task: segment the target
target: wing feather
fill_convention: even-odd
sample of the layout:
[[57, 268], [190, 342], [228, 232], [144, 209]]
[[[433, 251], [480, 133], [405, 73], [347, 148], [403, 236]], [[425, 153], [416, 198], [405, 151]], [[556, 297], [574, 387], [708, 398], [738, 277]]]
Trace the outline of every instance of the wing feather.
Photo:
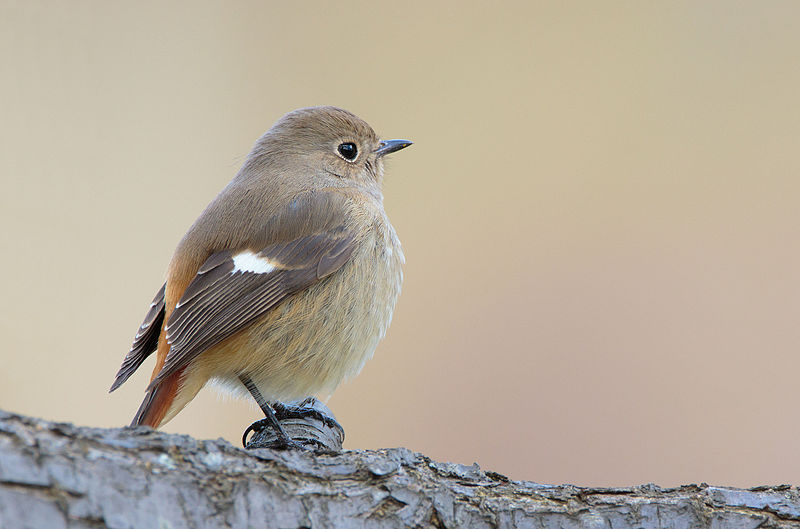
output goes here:
[[[182, 295], [181, 302], [187, 302], [197, 296], [207, 293], [208, 289], [213, 287], [220, 280], [226, 277], [233, 269], [233, 263], [231, 259], [230, 252], [227, 251], [212, 255], [214, 259], [225, 258], [226, 261], [221, 262], [212, 267], [208, 267], [204, 270], [199, 270], [197, 276], [204, 276], [204, 281], [200, 281], [192, 282]], [[180, 302], [175, 310], [180, 310], [182, 305]]]
[[125, 357], [121, 366], [109, 391], [112, 392], [120, 386], [134, 373], [147, 357], [156, 350], [158, 339], [165, 314], [165, 284], [159, 290], [151, 303], [149, 310], [135, 337], [130, 350]]

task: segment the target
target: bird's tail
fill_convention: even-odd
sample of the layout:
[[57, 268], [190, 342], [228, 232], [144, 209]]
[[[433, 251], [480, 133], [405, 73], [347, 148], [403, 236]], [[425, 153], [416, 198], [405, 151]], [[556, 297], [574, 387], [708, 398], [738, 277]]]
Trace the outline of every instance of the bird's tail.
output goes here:
[[167, 421], [173, 417], [178, 410], [172, 412], [168, 418], [167, 415], [173, 406], [179, 387], [180, 379], [183, 373], [184, 369], [182, 368], [166, 378], [156, 386], [148, 390], [130, 426], [137, 426], [144, 425], [157, 428]]

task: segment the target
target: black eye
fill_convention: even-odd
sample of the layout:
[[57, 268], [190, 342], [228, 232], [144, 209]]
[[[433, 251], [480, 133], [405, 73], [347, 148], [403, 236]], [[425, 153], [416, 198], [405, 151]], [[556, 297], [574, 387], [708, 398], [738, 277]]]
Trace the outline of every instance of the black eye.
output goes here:
[[347, 142], [339, 145], [338, 148], [338, 152], [345, 160], [352, 161], [357, 157], [358, 152], [357, 148], [355, 144], [351, 142]]

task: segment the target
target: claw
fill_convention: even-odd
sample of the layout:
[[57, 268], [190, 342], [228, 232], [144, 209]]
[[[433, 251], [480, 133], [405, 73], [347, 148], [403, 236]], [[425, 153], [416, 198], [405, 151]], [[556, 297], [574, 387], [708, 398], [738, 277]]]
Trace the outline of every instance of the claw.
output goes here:
[[272, 403], [272, 406], [275, 411], [277, 418], [282, 420], [287, 418], [304, 419], [309, 417], [318, 420], [328, 427], [334, 429], [343, 430], [342, 426], [332, 417], [310, 406], [315, 399], [310, 397], [301, 402], [299, 406], [291, 404], [286, 404], [279, 402]]
[[270, 422], [265, 419], [260, 420], [256, 421], [248, 426], [244, 432], [242, 437], [242, 441], [243, 447], [247, 448], [247, 437], [250, 432], [255, 432], [256, 430], [260, 431]]
[[[291, 449], [308, 451], [310, 449], [298, 442], [290, 438], [282, 428], [276, 429], [276, 438], [274, 442], [269, 445], [269, 448], [278, 449]], [[248, 448], [247, 437], [250, 432], [259, 432], [267, 428], [272, 426], [272, 422], [268, 418], [264, 418], [254, 422], [246, 428], [242, 438], [243, 447]]]

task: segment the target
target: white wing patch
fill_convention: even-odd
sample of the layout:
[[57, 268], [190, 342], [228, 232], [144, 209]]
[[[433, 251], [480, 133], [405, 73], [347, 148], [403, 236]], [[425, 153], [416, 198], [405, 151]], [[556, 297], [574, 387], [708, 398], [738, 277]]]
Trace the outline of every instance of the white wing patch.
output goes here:
[[233, 256], [234, 272], [249, 272], [261, 274], [266, 274], [275, 270], [278, 266], [274, 262], [248, 250], [246, 250]]

